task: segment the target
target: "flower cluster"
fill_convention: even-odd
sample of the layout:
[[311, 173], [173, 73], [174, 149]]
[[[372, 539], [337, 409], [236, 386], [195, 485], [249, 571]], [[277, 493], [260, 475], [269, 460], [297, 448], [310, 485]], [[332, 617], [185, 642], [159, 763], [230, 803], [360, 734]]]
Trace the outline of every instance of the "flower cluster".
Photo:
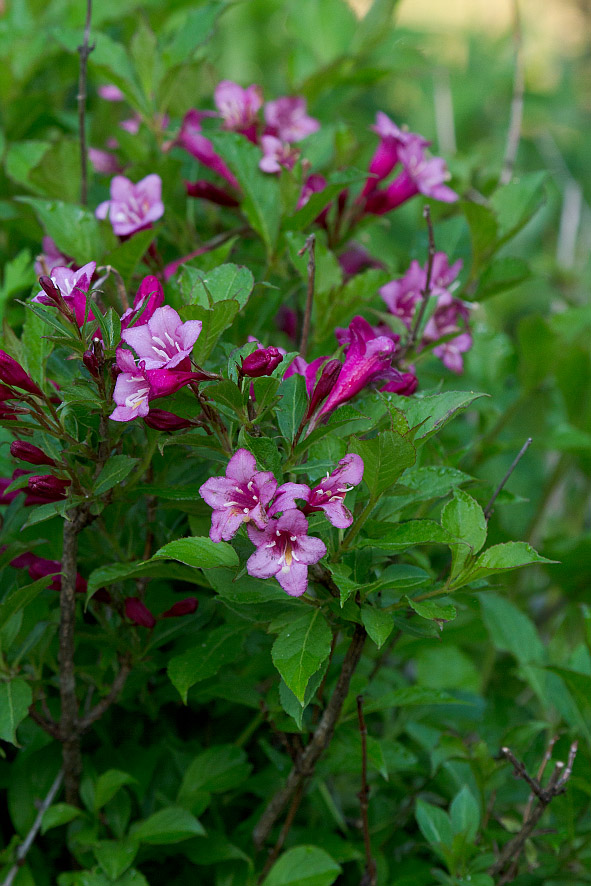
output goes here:
[[[344, 504], [345, 494], [361, 482], [363, 474], [363, 461], [358, 455], [350, 454], [341, 459], [337, 468], [312, 489], [304, 484], [286, 483], [278, 487], [276, 479], [272, 473], [257, 470], [255, 457], [246, 449], [239, 449], [229, 461], [225, 477], [212, 477], [201, 486], [200, 495], [213, 509], [210, 537], [214, 542], [229, 541], [236, 533], [242, 524], [246, 523], [249, 537], [256, 549], [246, 562], [249, 575], [263, 579], [275, 576], [281, 587], [291, 596], [301, 596], [307, 590], [307, 569], [326, 555], [326, 546], [320, 539], [308, 536], [307, 514], [322, 511], [334, 527], [345, 528], [352, 524], [353, 517]], [[302, 509], [297, 508], [296, 499], [300, 499], [306, 503]]]

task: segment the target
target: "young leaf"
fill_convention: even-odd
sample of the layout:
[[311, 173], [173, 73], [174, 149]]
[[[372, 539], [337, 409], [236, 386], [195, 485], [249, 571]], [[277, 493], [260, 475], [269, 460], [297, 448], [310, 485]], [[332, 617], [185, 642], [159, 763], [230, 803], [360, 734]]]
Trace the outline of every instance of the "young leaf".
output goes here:
[[285, 683], [303, 705], [307, 684], [311, 677], [319, 668], [330, 652], [332, 637], [330, 629], [322, 614], [317, 608], [310, 612], [306, 612], [295, 620], [288, 623], [278, 636], [272, 648], [273, 661]]
[[207, 633], [202, 642], [185, 652], [170, 659], [167, 671], [170, 679], [186, 704], [189, 689], [198, 682], [213, 676], [225, 665], [235, 660], [241, 652], [242, 643], [244, 639], [244, 630], [242, 624], [237, 627], [221, 626]]
[[210, 568], [222, 566], [232, 567], [238, 565], [238, 557], [232, 546], [224, 542], [217, 543], [206, 537], [187, 537], [170, 542], [158, 550], [153, 556], [152, 560], [161, 559], [174, 559], [196, 568]]
[[140, 459], [124, 455], [115, 455], [110, 458], [95, 481], [93, 491], [96, 496], [100, 496], [124, 480], [131, 472]]
[[475, 838], [478, 831], [480, 820], [480, 811], [478, 803], [467, 785], [464, 785], [455, 797], [450, 806], [450, 817], [453, 834], [463, 834], [468, 842], [472, 842]]
[[331, 886], [340, 874], [342, 869], [324, 850], [315, 846], [299, 846], [290, 849], [283, 854], [273, 866], [265, 880], [265, 886]]
[[416, 806], [416, 820], [423, 835], [430, 845], [437, 849], [451, 846], [453, 838], [451, 823], [448, 814], [443, 810], [422, 800], [418, 800]]
[[171, 806], [155, 813], [145, 820], [133, 825], [129, 835], [140, 842], [155, 845], [167, 845], [179, 842], [194, 836], [205, 836], [205, 830], [199, 821], [187, 810], [178, 806]]
[[251, 771], [252, 767], [242, 749], [229, 744], [220, 744], [197, 755], [185, 772], [177, 798], [179, 804], [184, 805], [185, 800], [197, 792], [221, 793], [234, 789], [247, 779]]
[[431, 621], [444, 622], [452, 620], [456, 617], [456, 608], [452, 605], [448, 605], [442, 606], [428, 600], [424, 601], [416, 601], [406, 596], [406, 599], [411, 608], [421, 617]]
[[16, 729], [28, 714], [28, 710], [33, 700], [31, 687], [27, 681], [20, 678], [0, 682], [0, 738], [17, 746]]
[[126, 785], [134, 783], [136, 779], [128, 773], [119, 770], [111, 769], [102, 774], [97, 780], [94, 789], [94, 798], [93, 807], [95, 812], [104, 807], [115, 795], [120, 788]]
[[373, 606], [363, 605], [361, 611], [361, 616], [363, 624], [366, 629], [369, 636], [380, 649], [388, 638], [394, 626], [394, 617], [393, 613], [384, 611]]

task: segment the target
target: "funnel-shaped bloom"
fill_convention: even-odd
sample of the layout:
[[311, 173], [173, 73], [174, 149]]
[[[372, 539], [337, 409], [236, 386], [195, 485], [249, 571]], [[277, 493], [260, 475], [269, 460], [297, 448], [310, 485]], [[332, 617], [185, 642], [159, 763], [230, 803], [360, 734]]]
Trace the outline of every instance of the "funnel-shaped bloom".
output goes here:
[[[87, 295], [92, 277], [96, 268], [96, 262], [92, 261], [77, 270], [66, 267], [57, 266], [52, 269], [48, 284], [32, 298], [33, 302], [54, 306], [58, 304], [60, 295], [75, 319], [80, 328], [86, 319], [90, 321], [95, 318], [91, 309], [86, 316]], [[49, 294], [48, 290], [52, 284], [58, 291], [57, 299]]]
[[127, 309], [121, 318], [121, 327], [123, 331], [133, 324], [138, 325], [147, 323], [151, 318], [156, 310], [162, 306], [164, 299], [164, 295], [162, 287], [157, 277], [149, 275], [145, 277], [140, 284], [133, 303], [133, 307]]
[[308, 525], [306, 518], [300, 511], [292, 509], [286, 511], [280, 518], [271, 520], [263, 531], [250, 524], [247, 533], [257, 549], [247, 561], [247, 571], [249, 575], [263, 579], [275, 576], [283, 589], [291, 596], [300, 596], [306, 592], [308, 580], [307, 573], [308, 566], [318, 562], [326, 553], [326, 546], [321, 540], [307, 535]]
[[265, 120], [270, 134], [275, 135], [283, 142], [296, 142], [303, 139], [320, 128], [320, 122], [306, 113], [306, 101], [303, 97], [287, 96], [266, 103], [264, 111]]
[[360, 455], [350, 453], [338, 462], [338, 467], [311, 490], [307, 485], [287, 482], [278, 488], [277, 497], [273, 505], [273, 512], [287, 511], [291, 508], [296, 508], [295, 499], [303, 499], [306, 503], [303, 509], [304, 514], [320, 511], [324, 512], [326, 517], [333, 526], [346, 529], [353, 521], [352, 513], [344, 506], [345, 494], [360, 483], [363, 477], [364, 465]]
[[240, 191], [238, 181], [219, 154], [217, 154], [210, 140], [205, 137], [202, 132], [201, 121], [208, 113], [192, 109], [186, 113], [176, 142], [207, 167], [225, 179], [233, 187]]
[[256, 130], [257, 114], [263, 103], [262, 91], [258, 85], [252, 85], [245, 89], [232, 81], [222, 80], [216, 87], [214, 93], [214, 102], [224, 122], [223, 124], [225, 129], [241, 132], [249, 137], [255, 136]]
[[156, 174], [150, 174], [136, 184], [123, 176], [115, 176], [111, 181], [110, 189], [111, 199], [100, 204], [95, 211], [96, 218], [103, 219], [108, 217], [112, 224], [114, 233], [119, 236], [128, 236], [138, 231], [149, 227], [164, 214], [164, 206], [161, 196], [162, 183], [160, 177]]
[[415, 312], [416, 306], [426, 285], [426, 272], [417, 261], [413, 260], [408, 270], [403, 277], [389, 282], [380, 288], [379, 292], [391, 313], [403, 322], [406, 328], [410, 330]]
[[146, 370], [166, 368], [173, 369], [190, 356], [193, 347], [202, 329], [202, 321], [182, 321], [178, 313], [171, 306], [164, 306], [156, 309], [147, 322], [122, 330], [121, 339], [135, 349], [138, 356], [144, 363]]
[[263, 150], [263, 156], [259, 163], [259, 167], [263, 172], [270, 173], [275, 173], [280, 172], [282, 168], [292, 169], [299, 156], [299, 150], [284, 142], [272, 135], [263, 135], [261, 139], [261, 146]]
[[261, 472], [256, 470], [256, 458], [246, 449], [239, 449], [232, 457], [228, 464], [225, 477], [212, 477], [199, 488], [200, 495], [213, 510], [210, 537], [213, 542], [229, 541], [238, 530], [242, 523], [251, 521], [262, 530], [267, 523], [266, 507], [274, 496], [277, 488], [277, 481], [271, 472]]

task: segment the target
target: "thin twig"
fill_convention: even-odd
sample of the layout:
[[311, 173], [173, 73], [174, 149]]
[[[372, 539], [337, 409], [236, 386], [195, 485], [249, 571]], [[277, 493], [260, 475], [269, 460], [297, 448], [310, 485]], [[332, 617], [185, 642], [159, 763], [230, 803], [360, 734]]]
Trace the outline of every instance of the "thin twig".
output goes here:
[[298, 787], [294, 795], [283, 825], [275, 845], [269, 853], [268, 857], [262, 872], [257, 882], [258, 884], [262, 884], [280, 853], [283, 847], [302, 799], [304, 791], [304, 783], [302, 782]]
[[[537, 783], [540, 783], [545, 771], [547, 765], [551, 758], [553, 749], [558, 739], [557, 734], [550, 739], [548, 744], [536, 776]], [[523, 819], [524, 823], [529, 818], [535, 798], [533, 790], [530, 794], [524, 813]]]
[[114, 679], [110, 690], [92, 709], [81, 718], [78, 724], [78, 732], [82, 733], [101, 717], [111, 705], [116, 701], [124, 686], [131, 669], [131, 665], [129, 661], [123, 660], [120, 665], [120, 669]]
[[369, 787], [367, 781], [367, 729], [363, 712], [363, 695], [357, 695], [357, 707], [362, 757], [361, 782], [361, 789], [358, 795], [360, 802], [366, 862], [364, 874], [361, 882], [363, 886], [377, 886], [377, 870], [375, 861], [372, 856], [368, 814], [369, 804], [368, 800], [369, 794]]
[[513, 0], [513, 35], [515, 51], [515, 59], [513, 89], [510, 120], [505, 151], [499, 184], [504, 185], [511, 181], [520, 141], [523, 113], [525, 83], [521, 20], [518, 0]]
[[307, 269], [308, 275], [306, 303], [302, 328], [299, 350], [300, 354], [305, 358], [307, 349], [309, 336], [314, 295], [315, 283], [315, 234], [310, 234], [307, 238], [303, 247], [299, 250], [298, 255], [302, 255], [308, 250], [308, 264]]
[[307, 781], [313, 774], [316, 764], [330, 743], [339, 716], [348, 693], [350, 682], [361, 656], [367, 634], [362, 625], [356, 625], [351, 643], [346, 653], [337, 683], [316, 730], [297, 763], [292, 768], [284, 786], [277, 791], [267, 805], [253, 832], [253, 840], [256, 848], [260, 849], [268, 837], [275, 822], [299, 786]]
[[434, 234], [430, 211], [430, 207], [426, 204], [423, 209], [423, 216], [426, 220], [428, 232], [428, 255], [426, 275], [424, 288], [421, 294], [421, 304], [418, 312], [415, 318], [411, 331], [400, 355], [400, 359], [405, 356], [408, 351], [413, 348], [416, 342], [427, 307], [431, 293], [431, 288], [433, 265], [435, 254], [435, 247]]
[[530, 436], [524, 444], [505, 475], [491, 497], [484, 510], [484, 514], [486, 521], [490, 518], [494, 509], [494, 504], [498, 496], [503, 489], [515, 469], [532, 442], [532, 438]]
[[80, 65], [78, 91], [77, 99], [78, 105], [79, 136], [80, 146], [81, 178], [81, 205], [87, 205], [87, 166], [88, 162], [86, 140], [86, 108], [87, 86], [87, 69], [88, 57], [94, 48], [94, 44], [89, 45], [92, 10], [92, 0], [87, 0], [83, 44], [77, 47], [80, 58]]
[[11, 886], [24, 862], [27, 855], [40, 829], [44, 814], [51, 805], [61, 786], [63, 779], [63, 772], [61, 769], [57, 775], [48, 792], [38, 809], [38, 813], [32, 826], [23, 842], [18, 848], [16, 852], [16, 859], [14, 864], [9, 871], [1, 886]]
[[59, 740], [60, 734], [59, 725], [43, 716], [31, 705], [28, 711], [30, 718], [48, 734], [54, 738]]

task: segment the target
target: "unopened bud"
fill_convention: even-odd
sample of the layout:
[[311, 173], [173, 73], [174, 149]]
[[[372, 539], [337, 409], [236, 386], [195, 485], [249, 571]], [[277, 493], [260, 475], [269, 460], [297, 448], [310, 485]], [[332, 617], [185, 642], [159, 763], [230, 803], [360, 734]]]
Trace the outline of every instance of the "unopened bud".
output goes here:
[[277, 348], [271, 347], [258, 349], [243, 359], [240, 373], [251, 378], [255, 378], [270, 375], [274, 370], [283, 360], [283, 356]]
[[70, 480], [61, 479], [51, 475], [30, 476], [27, 484], [29, 492], [36, 497], [41, 498], [47, 501], [58, 501], [66, 497], [68, 488], [71, 484]]
[[159, 617], [163, 618], [187, 616], [194, 613], [198, 606], [198, 600], [193, 597], [188, 597], [174, 604]]
[[56, 306], [61, 314], [62, 313], [71, 323], [75, 321], [74, 313], [65, 301], [60, 290], [49, 276], [39, 276], [39, 283], [47, 296]]
[[11, 443], [10, 450], [13, 457], [24, 461], [34, 465], [42, 465], [55, 466], [55, 461], [44, 453], [39, 447], [25, 441], [20, 440], [16, 440]]
[[94, 354], [90, 349], [84, 352], [82, 359], [85, 366], [88, 371], [94, 378], [98, 378], [100, 374], [99, 362]]
[[193, 422], [178, 416], [165, 410], [157, 409], [150, 409], [150, 412], [144, 418], [145, 423], [151, 428], [162, 431], [172, 431], [194, 426]]
[[218, 205], [230, 207], [237, 207], [239, 203], [235, 196], [228, 191], [206, 180], [200, 180], [193, 182], [185, 182], [186, 192], [188, 196], [204, 199]]
[[144, 603], [138, 597], [127, 597], [124, 604], [125, 614], [128, 619], [138, 625], [148, 628], [153, 628], [156, 624], [156, 620], [153, 615]]
[[311, 417], [323, 401], [328, 397], [335, 385], [339, 377], [343, 364], [335, 358], [328, 361], [323, 368], [319, 379], [313, 391], [310, 400], [310, 404], [307, 413], [307, 418]]
[[4, 351], [0, 349], [0, 381], [6, 385], [26, 391], [37, 396], [43, 396], [40, 389], [17, 361]]

